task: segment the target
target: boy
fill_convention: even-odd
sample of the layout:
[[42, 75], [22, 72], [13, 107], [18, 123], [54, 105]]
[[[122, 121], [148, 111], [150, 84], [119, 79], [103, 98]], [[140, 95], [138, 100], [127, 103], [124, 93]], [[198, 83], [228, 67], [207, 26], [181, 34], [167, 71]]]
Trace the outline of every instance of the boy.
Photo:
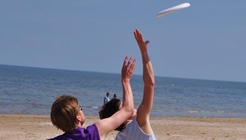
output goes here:
[[121, 79], [123, 91], [123, 96], [124, 102], [122, 105], [122, 109], [110, 117], [97, 121], [93, 124], [88, 126], [87, 128], [83, 128], [82, 126], [86, 120], [83, 111], [76, 98], [68, 95], [63, 95], [58, 97], [55, 101], [52, 106], [50, 115], [51, 119], [53, 125], [65, 132], [65, 133], [56, 137], [50, 140], [78, 140], [76, 139], [83, 140], [104, 140], [107, 134], [111, 131], [115, 129], [133, 114], [133, 97], [130, 82], [131, 77], [136, 65], [136, 60], [132, 58], [125, 57], [121, 72]]

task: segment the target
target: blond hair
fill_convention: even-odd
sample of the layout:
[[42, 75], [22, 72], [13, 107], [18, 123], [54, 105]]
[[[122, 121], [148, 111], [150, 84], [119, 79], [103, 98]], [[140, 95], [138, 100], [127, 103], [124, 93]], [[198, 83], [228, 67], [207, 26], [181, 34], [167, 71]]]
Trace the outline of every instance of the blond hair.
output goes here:
[[59, 129], [60, 129], [65, 132], [71, 131], [75, 129], [76, 127], [76, 116], [79, 112], [79, 107], [77, 98], [67, 95], [60, 95], [62, 96], [58, 96], [52, 105], [51, 110], [50, 117], [53, 125], [54, 125]]

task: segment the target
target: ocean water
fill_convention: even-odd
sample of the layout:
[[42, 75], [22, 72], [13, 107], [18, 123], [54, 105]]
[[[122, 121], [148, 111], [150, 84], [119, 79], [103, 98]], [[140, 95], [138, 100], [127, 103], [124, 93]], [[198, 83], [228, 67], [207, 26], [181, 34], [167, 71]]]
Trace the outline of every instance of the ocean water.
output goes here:
[[[49, 114], [51, 105], [56, 97], [62, 94], [68, 94], [77, 97], [86, 115], [97, 115], [100, 108], [103, 102], [103, 98], [107, 92], [111, 92], [111, 97], [115, 92], [121, 100], [122, 98], [122, 89], [120, 81], [120, 74], [103, 73], [79, 71], [63, 70], [26, 67], [16, 66], [0, 65], [0, 114]], [[156, 81], [154, 103], [151, 116], [157, 116], [161, 117], [166, 116], [186, 116], [209, 117], [223, 117], [246, 118], [246, 82], [217, 81], [162, 77], [155, 77]], [[131, 81], [134, 96], [135, 106], [137, 108], [142, 100], [143, 84], [141, 75], [134, 75]]]

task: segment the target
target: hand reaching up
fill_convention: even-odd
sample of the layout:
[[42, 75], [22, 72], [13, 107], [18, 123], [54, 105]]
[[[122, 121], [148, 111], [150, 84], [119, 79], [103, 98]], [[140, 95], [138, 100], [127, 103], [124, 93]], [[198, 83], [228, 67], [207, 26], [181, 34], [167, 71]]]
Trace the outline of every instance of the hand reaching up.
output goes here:
[[138, 29], [135, 29], [134, 34], [136, 40], [140, 49], [141, 53], [147, 52], [147, 46], [149, 42], [148, 40], [146, 41], [145, 42], [142, 36], [142, 35]]
[[136, 59], [135, 59], [132, 57], [129, 58], [129, 60], [127, 55], [124, 60], [121, 72], [121, 76], [122, 80], [125, 79], [131, 79], [131, 78], [136, 66]]

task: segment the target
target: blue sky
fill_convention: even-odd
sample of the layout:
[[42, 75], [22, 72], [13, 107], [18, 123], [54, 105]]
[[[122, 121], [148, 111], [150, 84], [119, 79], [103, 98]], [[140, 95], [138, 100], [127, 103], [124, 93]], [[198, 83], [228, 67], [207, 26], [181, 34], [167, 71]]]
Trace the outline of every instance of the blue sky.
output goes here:
[[[148, 47], [156, 76], [186, 78], [234, 81], [241, 81], [246, 82], [246, 13], [246, 0], [215, 0], [206, 1], [204, 0], [191, 0], [187, 1], [179, 0], [158, 0], [152, 1], [148, 0], [120, 1], [50, 0], [0, 0], [0, 64], [38, 67], [87, 71], [114, 73], [120, 73], [123, 59], [126, 55], [133, 56], [137, 59], [137, 67], [134, 74], [142, 74], [142, 67], [141, 58], [138, 47], [135, 41], [133, 34], [134, 29], [138, 28], [146, 39], [150, 41]], [[191, 5], [190, 7], [162, 17], [158, 18], [155, 16], [159, 11], [188, 1]]]

